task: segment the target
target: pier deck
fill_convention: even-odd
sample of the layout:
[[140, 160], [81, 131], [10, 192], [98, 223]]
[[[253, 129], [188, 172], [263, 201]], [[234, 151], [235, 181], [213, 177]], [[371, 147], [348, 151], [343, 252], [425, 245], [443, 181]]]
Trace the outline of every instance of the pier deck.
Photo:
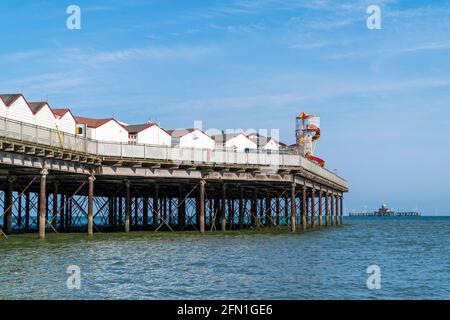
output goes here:
[[91, 235], [96, 231], [129, 230], [197, 230], [203, 233], [207, 230], [227, 230], [247, 228], [264, 228], [288, 225], [294, 232], [298, 225], [303, 230], [309, 227], [343, 224], [343, 194], [348, 191], [347, 182], [333, 173], [296, 154], [272, 152], [238, 152], [231, 150], [205, 150], [145, 145], [133, 145], [95, 141], [7, 119], [0, 118], [0, 183], [2, 187], [0, 217], [1, 229], [4, 234], [15, 232], [38, 232], [41, 239], [45, 238], [45, 232], [84, 231]]

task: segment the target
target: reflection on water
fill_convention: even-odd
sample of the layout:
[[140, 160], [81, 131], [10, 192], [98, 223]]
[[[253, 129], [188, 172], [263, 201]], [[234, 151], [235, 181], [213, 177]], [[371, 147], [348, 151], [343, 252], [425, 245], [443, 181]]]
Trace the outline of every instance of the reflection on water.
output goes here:
[[[36, 234], [10, 236], [10, 240], [0, 239], [0, 299], [205, 299], [388, 299], [395, 298], [424, 299], [450, 299], [450, 218], [421, 217], [417, 218], [352, 218], [346, 220], [347, 225], [301, 234], [291, 234], [287, 232], [264, 233], [238, 232], [208, 234], [202, 237], [196, 233], [138, 232], [125, 235], [121, 233], [97, 234], [90, 240], [83, 234], [50, 234], [45, 242], [36, 241]], [[366, 268], [373, 263], [380, 266], [382, 275], [381, 290], [368, 290], [366, 286]], [[70, 265], [78, 265], [81, 269], [81, 290], [68, 290], [66, 286], [66, 268]]]

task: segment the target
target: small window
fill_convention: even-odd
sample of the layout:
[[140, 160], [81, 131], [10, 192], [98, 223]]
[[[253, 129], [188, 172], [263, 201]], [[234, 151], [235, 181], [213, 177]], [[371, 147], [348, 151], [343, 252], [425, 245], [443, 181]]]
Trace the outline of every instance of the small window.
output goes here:
[[81, 127], [76, 127], [76, 134], [81, 135], [83, 134], [83, 128]]

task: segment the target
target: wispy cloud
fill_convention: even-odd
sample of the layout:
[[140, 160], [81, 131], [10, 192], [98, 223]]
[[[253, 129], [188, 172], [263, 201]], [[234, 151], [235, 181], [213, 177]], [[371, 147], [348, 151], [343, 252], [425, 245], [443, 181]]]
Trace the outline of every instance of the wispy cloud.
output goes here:
[[113, 51], [108, 51], [82, 50], [78, 49], [66, 50], [62, 53], [59, 56], [60, 61], [67, 61], [74, 60], [82, 64], [98, 64], [113, 63], [137, 60], [187, 60], [199, 58], [208, 55], [219, 52], [218, 47], [214, 45], [189, 46], [179, 45], [177, 46], [149, 46], [141, 48], [131, 48]]

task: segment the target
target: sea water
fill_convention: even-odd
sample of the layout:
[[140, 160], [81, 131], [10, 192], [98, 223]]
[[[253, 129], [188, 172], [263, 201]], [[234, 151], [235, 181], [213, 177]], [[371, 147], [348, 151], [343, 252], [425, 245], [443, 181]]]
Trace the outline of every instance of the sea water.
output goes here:
[[[0, 238], [0, 299], [450, 299], [450, 217], [375, 218], [346, 218], [344, 226], [317, 229], [309, 232], [292, 234], [286, 230], [258, 232], [213, 232], [202, 236], [195, 232], [163, 232], [97, 233], [91, 238], [84, 234], [55, 234], [48, 232], [46, 241], [37, 241], [37, 234], [11, 235], [8, 240]], [[367, 273], [369, 266], [379, 266], [379, 290], [367, 285], [373, 273]], [[79, 270], [77, 286], [68, 285], [68, 278], [73, 277], [73, 266]]]

